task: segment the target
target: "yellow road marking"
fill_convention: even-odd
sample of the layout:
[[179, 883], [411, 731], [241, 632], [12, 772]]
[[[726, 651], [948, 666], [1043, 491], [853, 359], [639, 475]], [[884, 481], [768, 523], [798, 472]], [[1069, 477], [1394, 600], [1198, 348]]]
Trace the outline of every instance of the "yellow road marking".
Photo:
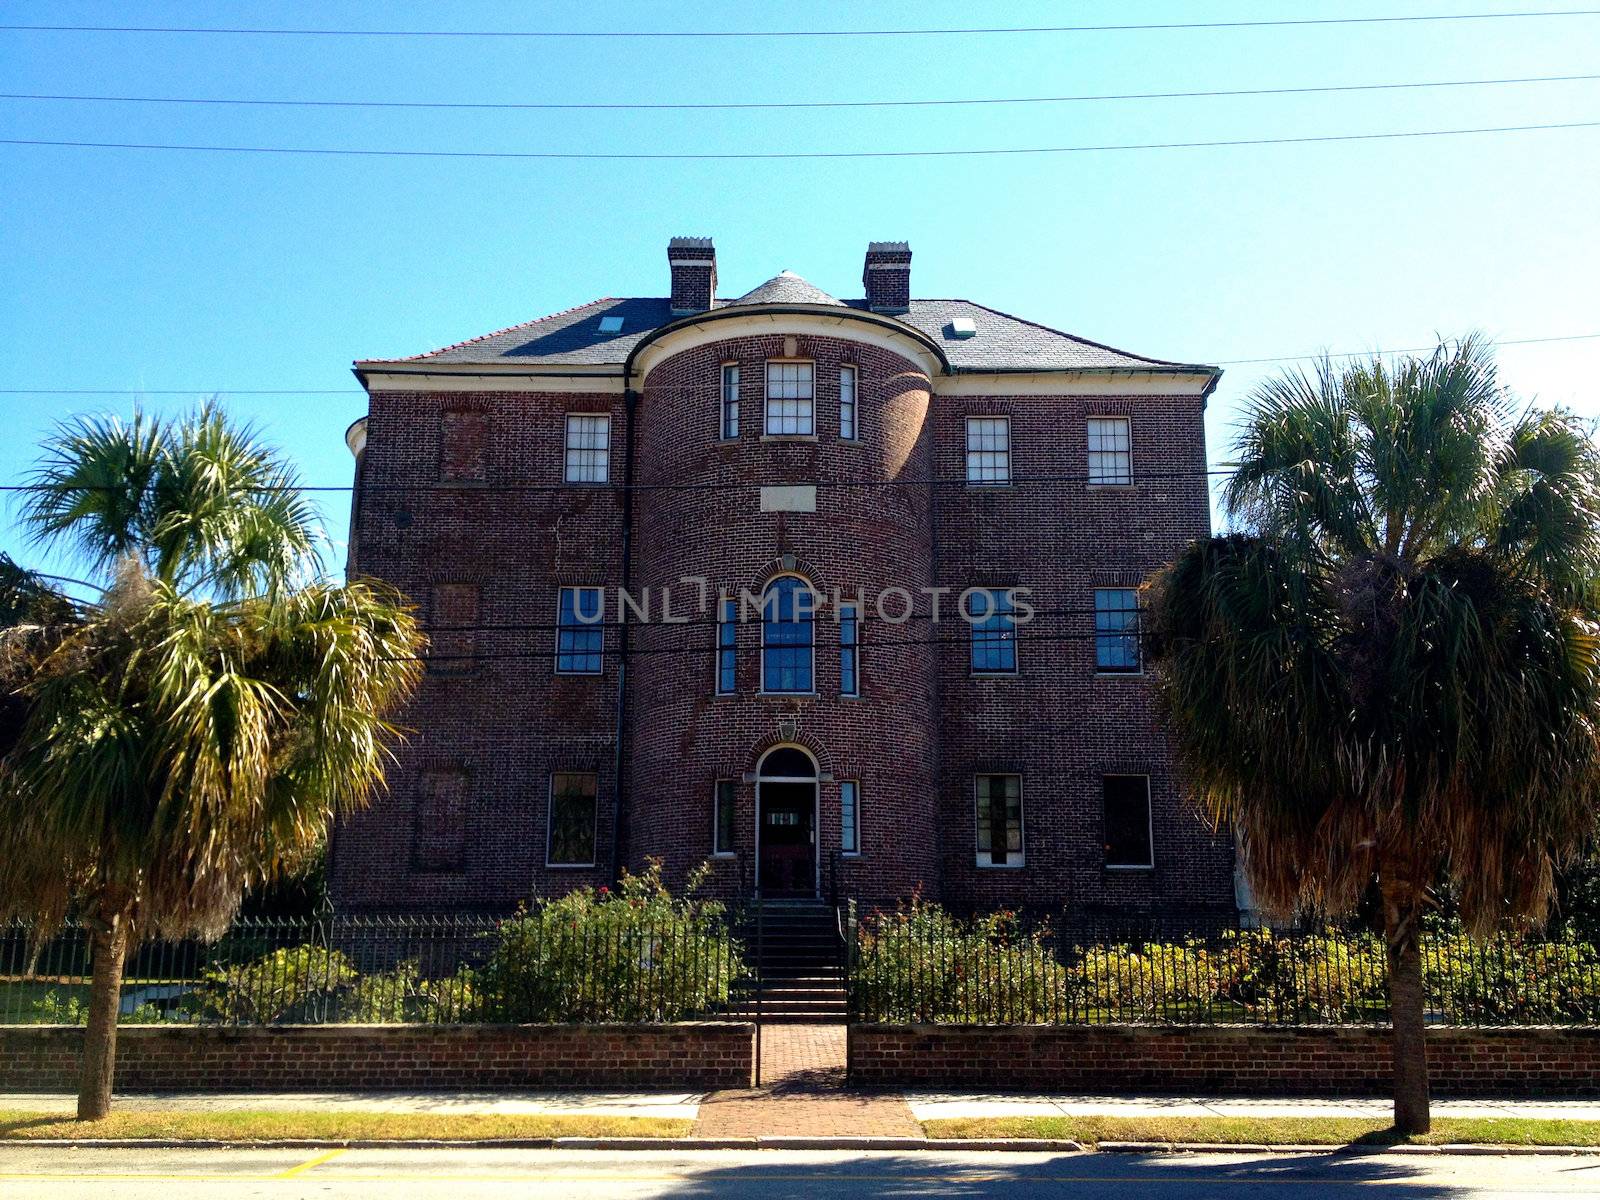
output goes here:
[[323, 1153], [271, 1177], [278, 1179], [290, 1179], [295, 1178], [348, 1152], [346, 1148], [339, 1148]]

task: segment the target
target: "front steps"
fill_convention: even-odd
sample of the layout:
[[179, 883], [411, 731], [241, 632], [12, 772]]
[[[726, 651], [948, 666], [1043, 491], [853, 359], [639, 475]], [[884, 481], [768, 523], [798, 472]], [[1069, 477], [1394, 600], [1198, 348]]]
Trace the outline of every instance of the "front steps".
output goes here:
[[726, 1012], [737, 1019], [810, 1024], [844, 1024], [847, 1016], [842, 943], [835, 910], [821, 901], [766, 901], [762, 904], [758, 938], [757, 909], [752, 905], [739, 929], [752, 975], [739, 999]]

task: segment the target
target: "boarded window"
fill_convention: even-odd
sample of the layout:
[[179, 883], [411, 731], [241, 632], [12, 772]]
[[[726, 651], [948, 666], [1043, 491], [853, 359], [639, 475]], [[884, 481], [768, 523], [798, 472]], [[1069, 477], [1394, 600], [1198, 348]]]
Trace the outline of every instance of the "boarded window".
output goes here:
[[1023, 845], [1021, 776], [1009, 774], [977, 775], [975, 781], [977, 844], [977, 865], [981, 867], [999, 866], [1018, 867], [1023, 866]]
[[441, 675], [469, 674], [476, 669], [481, 605], [479, 585], [468, 583], [442, 583], [434, 586], [432, 596], [428, 659], [430, 673]]
[[482, 482], [487, 480], [490, 431], [489, 413], [481, 410], [445, 411], [441, 417], [440, 479], [448, 481]]
[[594, 774], [570, 773], [557, 773], [552, 776], [549, 812], [547, 864], [553, 866], [593, 866], [596, 860], [597, 778]]
[[1153, 855], [1148, 777], [1141, 775], [1107, 775], [1103, 779], [1105, 866], [1120, 868], [1148, 868], [1153, 866]]
[[412, 861], [415, 871], [459, 872], [464, 869], [466, 834], [467, 775], [460, 769], [425, 770], [419, 777], [419, 789], [413, 824]]

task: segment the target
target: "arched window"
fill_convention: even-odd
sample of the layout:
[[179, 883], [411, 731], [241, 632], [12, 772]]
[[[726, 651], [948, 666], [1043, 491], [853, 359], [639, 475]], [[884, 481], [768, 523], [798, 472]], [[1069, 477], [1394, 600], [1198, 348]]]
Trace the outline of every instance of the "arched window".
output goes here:
[[764, 592], [762, 608], [763, 621], [762, 660], [764, 692], [809, 693], [813, 691], [813, 617], [818, 597], [807, 582], [795, 576], [783, 576], [773, 581]]
[[817, 778], [817, 767], [811, 757], [803, 750], [792, 747], [779, 747], [768, 752], [759, 765], [758, 776], [762, 779], [810, 780]]

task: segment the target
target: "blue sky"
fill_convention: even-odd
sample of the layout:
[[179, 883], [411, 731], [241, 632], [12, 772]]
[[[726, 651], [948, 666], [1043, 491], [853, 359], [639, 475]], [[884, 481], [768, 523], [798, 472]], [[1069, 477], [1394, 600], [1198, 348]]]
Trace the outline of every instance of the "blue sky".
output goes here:
[[[353, 358], [413, 353], [605, 295], [662, 295], [670, 235], [714, 235], [725, 294], [736, 295], [787, 267], [837, 295], [856, 295], [867, 240], [910, 239], [917, 295], [965, 297], [1135, 351], [1200, 362], [1417, 345], [1475, 328], [1504, 339], [1600, 333], [1600, 129], [1401, 141], [999, 158], [733, 162], [556, 162], [294, 157], [0, 146], [0, 389], [331, 389], [345, 394], [230, 397], [296, 458], [308, 483], [348, 483], [342, 429], [364, 409], [347, 366]], [[431, 40], [0, 32], [0, 91], [163, 96], [398, 100], [623, 102], [955, 98], [1299, 86], [1600, 73], [1600, 17], [1363, 26], [883, 39]], [[1373, 93], [882, 110], [576, 113], [237, 108], [0, 100], [0, 138], [387, 148], [643, 152], [986, 148], [1276, 137], [1600, 120], [1600, 81]], [[425, 28], [772, 29], [1186, 21], [1553, 8], [1549, 3], [1383, 0], [1364, 5], [1193, 0], [884, 4], [384, 4], [111, 4], [11, 0], [4, 22]], [[1600, 339], [1503, 349], [1503, 376], [1520, 392], [1600, 417]], [[132, 396], [1, 396], [0, 479], [20, 480], [51, 421], [78, 411], [129, 410]], [[1271, 364], [1230, 366], [1210, 411], [1210, 455], [1223, 459], [1239, 399]], [[0, 546], [44, 566], [48, 558], [23, 546], [6, 511]], [[194, 397], [150, 395], [148, 408], [181, 409]], [[328, 499], [331, 529], [342, 528], [344, 499]]]

